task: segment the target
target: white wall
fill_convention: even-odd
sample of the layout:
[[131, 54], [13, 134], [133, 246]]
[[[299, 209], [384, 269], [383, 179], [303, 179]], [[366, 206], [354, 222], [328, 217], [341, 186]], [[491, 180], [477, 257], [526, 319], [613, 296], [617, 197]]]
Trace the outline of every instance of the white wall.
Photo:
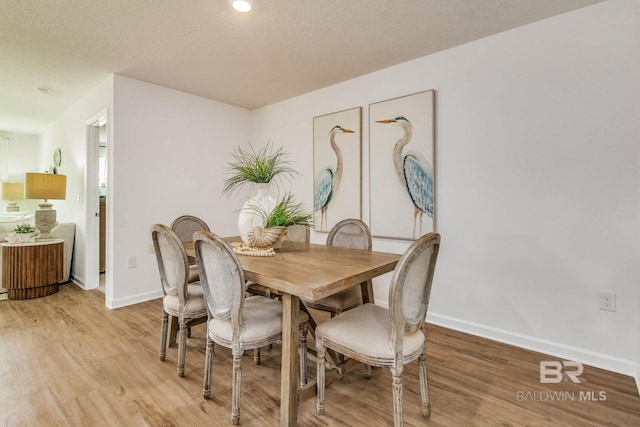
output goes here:
[[[195, 215], [206, 221], [214, 232], [224, 235], [237, 233], [235, 211], [243, 204], [237, 200], [221, 198], [224, 169], [234, 146], [247, 143], [250, 136], [250, 111], [151, 84], [116, 75], [115, 82], [114, 129], [109, 173], [113, 180], [109, 188], [109, 197], [113, 202], [108, 211], [108, 226], [114, 230], [111, 251], [108, 248], [107, 287], [112, 286], [112, 294], [107, 293], [107, 306], [117, 307], [162, 296], [155, 255], [148, 250], [152, 244], [150, 226], [154, 223], [169, 224], [175, 217], [185, 214]], [[127, 269], [129, 257], [136, 257], [136, 269]]]
[[[8, 181], [24, 183], [25, 172], [30, 172], [39, 171], [39, 137], [36, 135], [5, 131], [0, 131], [0, 181], [4, 182]], [[17, 203], [21, 211], [28, 211], [32, 213], [37, 209], [38, 201], [34, 200], [18, 200]], [[5, 203], [0, 201], [0, 209], [4, 210]]]
[[0, 144], [2, 147], [0, 163], [0, 180], [7, 181], [24, 182], [24, 175], [25, 171], [38, 171], [39, 136], [5, 131], [0, 131]]
[[76, 232], [71, 274], [72, 278], [83, 287], [86, 280], [86, 252], [88, 245], [97, 245], [99, 242], [87, 242], [87, 223], [93, 219], [87, 217], [87, 207], [85, 197], [85, 179], [87, 152], [87, 129], [86, 120], [102, 110], [107, 109], [111, 112], [113, 103], [113, 77], [111, 76], [89, 93], [42, 133], [40, 140], [40, 147], [39, 170], [48, 170], [52, 163], [53, 152], [56, 148], [61, 148], [61, 165], [58, 169], [58, 173], [67, 175], [67, 195], [66, 200], [58, 200], [52, 201], [57, 212], [57, 222], [72, 222], [76, 224]]
[[[107, 237], [107, 263], [106, 305], [114, 308], [158, 297], [162, 295], [155, 257], [149, 250], [151, 244], [150, 225], [157, 222], [168, 224], [177, 216], [188, 213], [199, 216], [209, 223], [213, 231], [226, 235], [236, 233], [236, 211], [243, 201], [221, 198], [223, 171], [233, 146], [248, 143], [250, 134], [250, 111], [128, 78], [116, 75], [110, 77], [76, 104], [42, 134], [40, 154], [37, 169], [48, 169], [54, 149], [60, 147], [62, 152], [61, 173], [67, 175], [67, 200], [55, 202], [59, 222], [75, 222], [77, 226], [72, 273], [74, 281], [84, 287], [87, 282], [87, 248], [99, 242], [87, 242], [88, 227], [94, 224], [95, 218], [88, 218], [85, 194], [87, 147], [87, 120], [104, 110], [108, 110], [109, 190], [107, 209], [107, 227], [114, 232]], [[136, 257], [136, 269], [127, 269], [129, 257]]]
[[[429, 321], [636, 376], [640, 353], [640, 294], [638, 287], [640, 268], [640, 186], [639, 29], [637, 0], [612, 0], [451, 49], [254, 111], [252, 115], [252, 137], [255, 142], [271, 139], [292, 152], [298, 168], [305, 173], [293, 186], [293, 191], [310, 207], [312, 202], [312, 117], [359, 106], [363, 106], [363, 219], [368, 222], [368, 107], [370, 103], [430, 89], [436, 89], [436, 153], [437, 227], [443, 238], [429, 314]], [[617, 292], [617, 313], [598, 310], [598, 290]], [[376, 238], [373, 249], [402, 252], [408, 243]], [[388, 282], [376, 282], [376, 300], [385, 303]], [[312, 239], [321, 243], [327, 235], [314, 232]]]

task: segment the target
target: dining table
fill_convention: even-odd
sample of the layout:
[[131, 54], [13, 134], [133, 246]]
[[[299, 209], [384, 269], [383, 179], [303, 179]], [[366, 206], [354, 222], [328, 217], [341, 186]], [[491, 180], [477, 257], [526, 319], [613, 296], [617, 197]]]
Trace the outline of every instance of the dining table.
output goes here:
[[[261, 257], [238, 255], [246, 280], [259, 283], [276, 291], [281, 294], [283, 307], [281, 377], [280, 426], [297, 426], [297, 419], [299, 396], [315, 395], [315, 381], [311, 381], [304, 387], [299, 386], [298, 375], [299, 363], [297, 355], [298, 349], [299, 331], [297, 323], [300, 307], [300, 298], [316, 301], [351, 287], [370, 282], [374, 278], [394, 270], [401, 255], [389, 253], [329, 246], [318, 244], [285, 241], [275, 252], [275, 256]], [[196, 257], [193, 242], [184, 242], [188, 257]], [[240, 237], [228, 237], [223, 239], [228, 243], [240, 241]]]

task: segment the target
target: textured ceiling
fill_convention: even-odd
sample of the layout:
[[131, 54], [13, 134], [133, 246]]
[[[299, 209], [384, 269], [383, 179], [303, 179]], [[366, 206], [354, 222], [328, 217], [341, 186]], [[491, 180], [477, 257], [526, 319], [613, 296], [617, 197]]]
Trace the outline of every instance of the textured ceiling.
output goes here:
[[[254, 0], [254, 10], [248, 14], [240, 14], [231, 9], [229, 0], [0, 0], [0, 130], [38, 133], [113, 72], [245, 108], [253, 109], [308, 92], [477, 39], [598, 2], [594, 0]], [[41, 96], [32, 89], [36, 86], [46, 87], [50, 93]]]

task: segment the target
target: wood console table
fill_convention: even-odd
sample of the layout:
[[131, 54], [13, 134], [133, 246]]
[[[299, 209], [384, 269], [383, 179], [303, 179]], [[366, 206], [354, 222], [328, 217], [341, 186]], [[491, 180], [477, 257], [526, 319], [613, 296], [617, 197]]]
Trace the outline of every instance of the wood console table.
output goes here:
[[2, 284], [8, 291], [8, 299], [28, 299], [42, 297], [56, 293], [59, 288], [59, 283], [63, 278], [64, 239], [51, 239], [26, 243], [14, 244], [6, 243], [2, 244]]

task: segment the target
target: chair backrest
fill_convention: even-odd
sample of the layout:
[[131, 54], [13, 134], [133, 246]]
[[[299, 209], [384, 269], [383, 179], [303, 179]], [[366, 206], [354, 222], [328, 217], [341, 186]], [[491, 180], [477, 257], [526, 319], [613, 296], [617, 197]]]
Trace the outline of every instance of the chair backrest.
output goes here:
[[327, 237], [326, 246], [332, 246], [343, 247], [356, 249], [371, 250], [372, 246], [372, 240], [369, 228], [364, 222], [358, 219], [345, 219], [333, 226]]
[[189, 215], [184, 215], [174, 219], [170, 226], [171, 230], [173, 230], [182, 242], [193, 241], [193, 233], [197, 231], [210, 231], [209, 226], [201, 219], [197, 217]]
[[154, 224], [151, 228], [153, 242], [164, 294], [167, 295], [177, 295], [179, 299], [180, 309], [184, 308], [188, 295], [186, 290], [189, 277], [189, 268], [187, 255], [182, 243], [176, 234], [166, 226], [162, 224]]
[[292, 225], [287, 228], [287, 234], [285, 240], [296, 242], [308, 243], [310, 240], [310, 228], [306, 226], [298, 225]]
[[428, 233], [417, 240], [404, 252], [397, 265], [392, 276], [389, 294], [389, 309], [392, 325], [391, 344], [396, 350], [396, 354], [402, 354], [402, 343], [404, 332], [414, 332], [424, 327], [433, 277], [440, 244], [440, 235], [436, 233]]
[[198, 269], [209, 316], [217, 319], [226, 320], [230, 319], [234, 330], [234, 338], [238, 336], [242, 323], [242, 312], [245, 288], [245, 281], [242, 267], [236, 255], [228, 244], [215, 234], [205, 231], [199, 231], [194, 234], [194, 244]]

